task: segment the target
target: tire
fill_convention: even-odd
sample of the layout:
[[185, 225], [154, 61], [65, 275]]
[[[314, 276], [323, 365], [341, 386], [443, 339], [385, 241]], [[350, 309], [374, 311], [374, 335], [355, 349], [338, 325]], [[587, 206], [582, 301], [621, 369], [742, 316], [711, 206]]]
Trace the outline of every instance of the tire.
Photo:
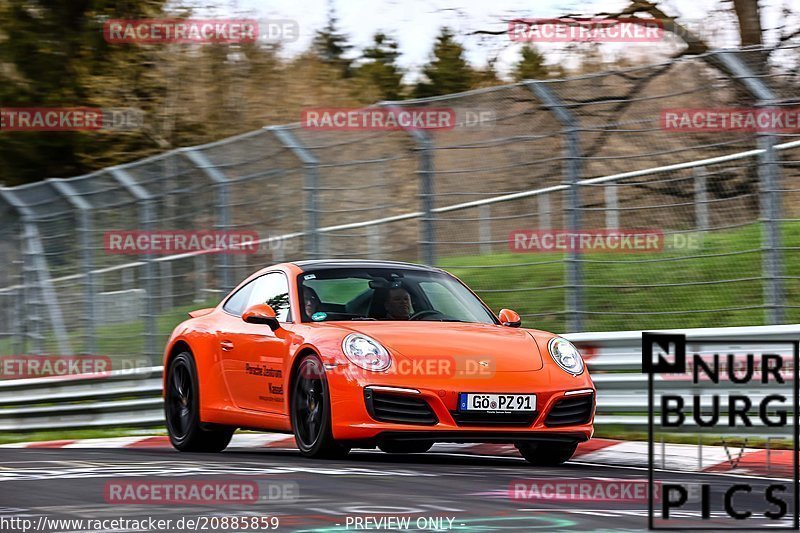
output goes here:
[[216, 429], [212, 430], [203, 428], [199, 418], [199, 389], [195, 362], [190, 352], [183, 352], [172, 358], [168, 367], [165, 388], [165, 401], [164, 406], [166, 423], [170, 441], [175, 448], [183, 452], [219, 452], [225, 449], [231, 440], [234, 429]]
[[349, 447], [337, 443], [332, 434], [331, 423], [331, 408], [330, 393], [321, 360], [315, 355], [307, 355], [300, 361], [292, 387], [291, 408], [291, 420], [296, 442], [301, 454], [309, 458], [330, 459], [344, 458], [350, 451]]
[[385, 453], [394, 454], [401, 454], [424, 453], [430, 450], [433, 445], [433, 442], [427, 441], [409, 441], [405, 442], [401, 441], [387, 441], [378, 445], [378, 448]]
[[568, 461], [576, 451], [577, 443], [570, 444], [566, 443], [526, 443], [517, 443], [516, 446], [520, 453], [530, 464], [538, 466], [558, 466]]

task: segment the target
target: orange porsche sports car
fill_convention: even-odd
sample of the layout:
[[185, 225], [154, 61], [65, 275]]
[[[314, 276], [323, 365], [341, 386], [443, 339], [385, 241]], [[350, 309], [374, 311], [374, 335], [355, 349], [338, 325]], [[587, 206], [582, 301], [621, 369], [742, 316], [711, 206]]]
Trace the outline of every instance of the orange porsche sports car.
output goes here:
[[167, 426], [172, 444], [181, 451], [222, 451], [237, 428], [294, 433], [299, 450], [308, 457], [343, 457], [353, 448], [378, 448], [389, 453], [426, 452], [435, 442], [478, 442], [513, 443], [530, 463], [552, 466], [569, 460], [579, 443], [592, 437], [596, 392], [578, 350], [570, 342], [551, 333], [521, 328], [519, 314], [505, 309], [497, 316], [457, 278], [437, 268], [397, 262], [332, 260], [285, 263], [262, 269], [245, 280], [215, 308], [196, 311], [172, 333], [165, 350], [164, 395]]

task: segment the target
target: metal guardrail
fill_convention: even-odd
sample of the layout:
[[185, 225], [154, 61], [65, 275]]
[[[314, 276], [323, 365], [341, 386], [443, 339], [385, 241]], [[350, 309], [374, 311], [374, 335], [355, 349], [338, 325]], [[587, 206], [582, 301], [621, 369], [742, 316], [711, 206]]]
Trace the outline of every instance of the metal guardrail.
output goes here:
[[56, 429], [75, 429], [109, 427], [144, 427], [163, 426], [164, 420], [161, 396], [163, 366], [111, 371], [103, 373], [0, 381], [0, 432], [13, 432]]
[[[95, 374], [0, 381], [0, 432], [113, 427], [151, 427], [164, 425], [161, 395], [163, 366], [157, 366]], [[587, 362], [598, 391], [596, 426], [621, 425], [627, 430], [641, 431], [647, 428], [647, 376], [641, 373], [641, 331], [568, 334], [564, 336], [586, 350]], [[692, 347], [693, 339], [714, 340], [768, 341], [800, 339], [800, 323], [791, 325], [675, 330], [663, 330], [662, 333], [681, 333], [686, 335], [688, 344]], [[791, 428], [768, 428], [755, 419], [752, 427], [742, 429], [742, 433], [770, 436], [788, 434]], [[657, 378], [656, 391], [686, 389], [691, 386], [685, 381]], [[771, 389], [768, 393], [782, 393], [790, 397], [792, 393], [790, 384]], [[764, 391], [753, 390], [751, 396], [755, 401], [764, 396]], [[702, 342], [696, 341], [695, 346], [703, 354]], [[691, 425], [682, 429], [689, 432], [698, 429]]]

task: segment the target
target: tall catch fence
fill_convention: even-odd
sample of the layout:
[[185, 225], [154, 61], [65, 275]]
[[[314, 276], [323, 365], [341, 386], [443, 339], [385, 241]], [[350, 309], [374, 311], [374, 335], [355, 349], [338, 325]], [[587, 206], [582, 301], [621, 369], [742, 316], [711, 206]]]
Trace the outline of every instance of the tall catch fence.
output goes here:
[[[373, 258], [423, 262], [447, 268], [468, 283], [496, 312], [502, 306], [520, 311], [524, 326], [569, 332], [776, 324], [800, 321], [800, 136], [795, 132], [693, 131], [666, 128], [662, 120], [665, 110], [705, 108], [798, 108], [800, 94], [796, 71], [765, 66], [763, 50], [720, 51], [659, 64], [560, 80], [531, 81], [422, 100], [380, 103], [380, 107], [453, 109], [458, 124], [452, 129], [392, 131], [323, 131], [296, 124], [269, 127], [206, 145], [182, 149], [75, 178], [49, 180], [0, 190], [0, 249], [5, 259], [0, 281], [0, 354], [101, 354], [129, 362], [156, 363], [167, 335], [189, 310], [215, 304], [248, 273], [274, 262], [315, 258]], [[257, 232], [261, 243], [254, 254], [123, 255], [107, 253], [104, 238], [107, 231], [231, 230]], [[631, 253], [593, 251], [523, 252], [513, 247], [512, 233], [519, 230], [623, 230], [645, 229], [663, 232], [663, 250]], [[797, 62], [799, 48], [787, 48], [779, 52]]]

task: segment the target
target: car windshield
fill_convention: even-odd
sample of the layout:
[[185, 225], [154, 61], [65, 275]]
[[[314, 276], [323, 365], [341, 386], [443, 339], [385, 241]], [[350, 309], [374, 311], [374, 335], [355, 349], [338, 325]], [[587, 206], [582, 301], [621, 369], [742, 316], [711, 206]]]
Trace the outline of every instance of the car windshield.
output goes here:
[[318, 322], [340, 320], [376, 320], [380, 321], [413, 320], [497, 324], [495, 317], [466, 287], [453, 277], [444, 272], [397, 268], [338, 268], [313, 270], [300, 274], [298, 282], [303, 322]]

